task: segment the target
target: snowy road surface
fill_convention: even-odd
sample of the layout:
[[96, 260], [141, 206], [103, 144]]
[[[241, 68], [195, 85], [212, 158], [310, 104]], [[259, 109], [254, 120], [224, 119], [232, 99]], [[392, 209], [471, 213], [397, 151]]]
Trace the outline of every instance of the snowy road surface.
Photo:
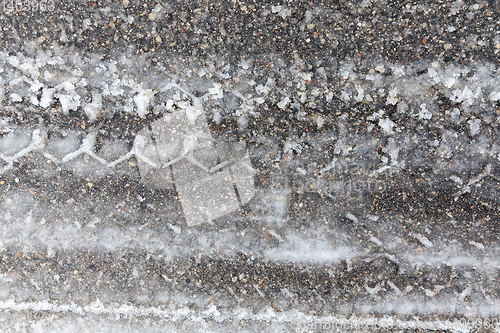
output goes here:
[[[0, 326], [6, 332], [64, 332], [129, 331], [228, 332], [425, 331], [500, 330], [499, 266], [500, 92], [498, 4], [454, 2], [416, 6], [393, 2], [405, 10], [398, 14], [375, 2], [254, 6], [242, 3], [218, 4], [138, 4], [128, 0], [121, 3], [45, 3], [49, 7], [3, 7], [0, 56]], [[414, 24], [414, 32], [392, 30], [383, 20], [398, 21], [401, 27]], [[234, 27], [223, 24], [225, 12], [234, 14]], [[428, 17], [442, 18], [442, 23], [427, 23]], [[373, 26], [378, 26], [385, 34], [372, 34]]]

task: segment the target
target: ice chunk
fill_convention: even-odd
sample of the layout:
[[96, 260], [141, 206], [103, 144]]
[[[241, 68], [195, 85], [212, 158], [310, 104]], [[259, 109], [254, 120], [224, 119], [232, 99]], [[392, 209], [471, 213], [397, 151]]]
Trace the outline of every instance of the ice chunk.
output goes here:
[[277, 105], [279, 108], [283, 109], [289, 104], [290, 100], [288, 97], [285, 97], [284, 99], [280, 101]]
[[433, 243], [426, 237], [419, 234], [412, 234], [411, 232], [410, 236], [412, 236], [419, 240], [421, 244], [428, 248], [433, 247]]
[[391, 134], [392, 132], [392, 130], [395, 125], [395, 123], [388, 118], [384, 118], [386, 119], [380, 119], [378, 123], [378, 124], [387, 134]]
[[213, 98], [215, 99], [219, 99], [223, 97], [223, 89], [222, 89], [220, 84], [216, 83], [214, 83], [214, 86], [208, 90], [210, 94], [214, 95]]
[[408, 105], [407, 103], [403, 101], [403, 102], [398, 103], [397, 107], [398, 111], [398, 112], [403, 113], [407, 111], [408, 109]]
[[401, 295], [402, 293], [402, 291], [391, 281], [387, 281], [387, 283], [394, 291], [397, 295]]
[[299, 174], [304, 175], [308, 174], [306, 173], [308, 172], [304, 169], [299, 167], [297, 168], [296, 169], [296, 170]]
[[198, 108], [190, 106], [187, 106], [185, 110], [187, 118], [188, 119], [190, 123], [194, 124], [197, 118], [201, 115], [203, 111]]
[[325, 123], [324, 118], [320, 115], [319, 114], [316, 118], [316, 121], [318, 129], [320, 129]]
[[399, 91], [397, 87], [393, 87], [389, 92], [388, 98], [387, 99], [386, 104], [394, 105], [398, 103], [397, 95]]
[[419, 238], [418, 238], [421, 243], [425, 246], [428, 247], [428, 248], [433, 246], [432, 242], [427, 238], [427, 237], [423, 236]]
[[80, 96], [75, 94], [56, 94], [55, 97], [59, 98], [63, 112], [66, 113], [70, 110], [77, 110], [80, 104], [79, 99], [80, 101]]
[[252, 65], [253, 59], [251, 58], [246, 59], [242, 58], [241, 59], [239, 65], [240, 66], [244, 69], [249, 69]]
[[392, 67], [391, 68], [394, 75], [395, 76], [399, 78], [405, 75], [405, 67], [402, 65], [395, 65]]
[[287, 140], [285, 143], [284, 148], [284, 152], [287, 153], [292, 153], [292, 150], [298, 153], [300, 153], [302, 150], [302, 145], [293, 140]]
[[454, 108], [450, 114], [451, 119], [454, 123], [459, 124], [461, 122], [460, 115], [460, 110], [458, 108]]
[[473, 119], [468, 121], [470, 131], [470, 135], [473, 136], [475, 136], [480, 130], [480, 119]]
[[346, 216], [348, 219], [356, 223], [358, 223], [359, 222], [358, 218], [354, 215], [350, 213], [347, 213]]
[[433, 78], [437, 77], [438, 73], [437, 72], [434, 68], [429, 68], [428, 71], [428, 75], [432, 78]]
[[310, 73], [303, 73], [302, 75], [302, 79], [307, 82], [308, 80], [309, 82], [312, 78], [312, 75], [314, 74]]
[[283, 6], [279, 5], [275, 6], [274, 4], [271, 8], [272, 13], [276, 13], [282, 10]]
[[326, 96], [326, 100], [329, 104], [332, 100], [333, 98], [333, 92], [329, 92]]
[[16, 102], [20, 102], [22, 101], [22, 97], [18, 94], [17, 93], [13, 93], [9, 96], [11, 97], [12, 101]]
[[477, 98], [482, 95], [481, 87], [478, 87], [474, 93], [468, 88], [470, 87], [465, 87], [462, 92], [458, 89], [453, 92], [453, 96], [451, 98], [452, 101], [457, 102], [464, 102], [464, 105], [468, 106], [472, 105], [472, 104], [476, 98]]
[[356, 96], [353, 98], [357, 101], [362, 101], [365, 95], [364, 94], [364, 90], [360, 85], [356, 84], [355, 87], [358, 93], [358, 96]]
[[500, 91], [498, 92], [493, 92], [489, 95], [489, 99], [492, 101], [499, 101], [500, 99]]
[[343, 100], [346, 101], [350, 101], [350, 97], [349, 93], [345, 92], [347, 91], [342, 91], [341, 95]]
[[426, 103], [424, 103], [420, 105], [421, 109], [419, 113], [419, 119], [422, 120], [429, 120], [432, 118], [432, 114], [426, 107]]
[[180, 227], [172, 225], [169, 222], [167, 225], [175, 234], [179, 235], [181, 233], [182, 229]]
[[153, 98], [156, 93], [154, 90], [150, 89], [140, 90], [139, 94], [134, 97], [134, 101], [137, 107], [138, 111], [137, 110], [138, 115], [142, 118], [146, 115], [150, 100]]
[[382, 242], [377, 238], [373, 236], [371, 238], [370, 236], [370, 241], [371, 241], [377, 245], [381, 247], [382, 246]]
[[350, 76], [352, 79], [356, 78], [356, 76], [353, 71], [355, 67], [354, 63], [351, 61], [342, 61], [341, 64], [340, 69], [340, 73], [343, 79], [348, 79]]
[[271, 8], [272, 13], [277, 13], [284, 19], [288, 16], [292, 15], [291, 14], [291, 10], [280, 5], [274, 6], [274, 4]]
[[453, 176], [448, 177], [455, 182], [460, 185], [464, 184], [463, 183], [462, 179], [455, 175], [451, 175]]
[[270, 87], [266, 86], [268, 85], [257, 85], [255, 89], [256, 91], [259, 95], [263, 93], [267, 94], [270, 91]]

